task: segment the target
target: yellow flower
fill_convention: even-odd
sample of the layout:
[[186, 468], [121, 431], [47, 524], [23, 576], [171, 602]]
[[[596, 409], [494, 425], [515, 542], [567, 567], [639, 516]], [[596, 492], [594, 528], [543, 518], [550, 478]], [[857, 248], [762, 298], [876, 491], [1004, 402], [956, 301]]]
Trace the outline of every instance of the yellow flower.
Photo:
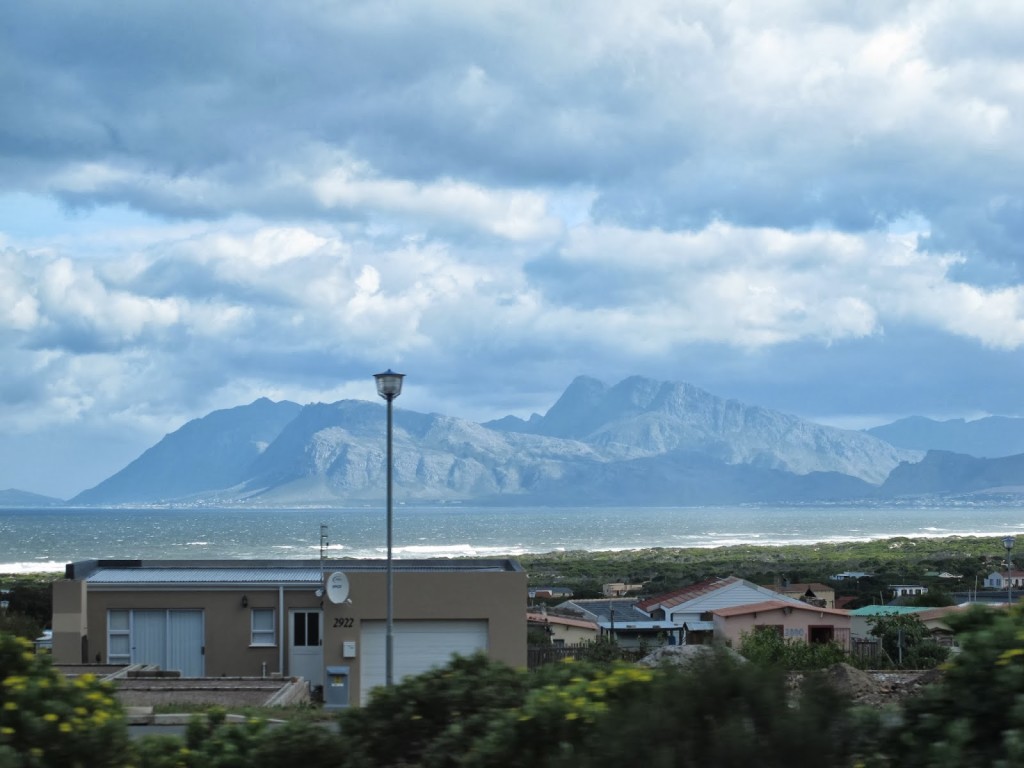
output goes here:
[[71, 733], [73, 729], [71, 725], [67, 721], [59, 724], [59, 731], [62, 733]]
[[17, 703], [13, 701], [5, 701], [3, 709], [6, 711], [17, 711], [18, 707]]
[[11, 727], [4, 727], [0, 728], [0, 735], [8, 736], [14, 734], [15, 730]]
[[52, 713], [48, 713], [43, 716], [44, 720], [48, 722], [55, 722], [60, 719], [57, 714]]

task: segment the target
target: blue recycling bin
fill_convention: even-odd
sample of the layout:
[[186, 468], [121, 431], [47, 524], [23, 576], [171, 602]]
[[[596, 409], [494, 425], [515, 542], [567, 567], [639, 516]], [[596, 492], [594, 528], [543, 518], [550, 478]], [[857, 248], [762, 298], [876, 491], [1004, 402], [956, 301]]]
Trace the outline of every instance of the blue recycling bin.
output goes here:
[[350, 666], [327, 666], [325, 670], [324, 699], [324, 709], [333, 709], [347, 708], [350, 704], [349, 690], [350, 686]]

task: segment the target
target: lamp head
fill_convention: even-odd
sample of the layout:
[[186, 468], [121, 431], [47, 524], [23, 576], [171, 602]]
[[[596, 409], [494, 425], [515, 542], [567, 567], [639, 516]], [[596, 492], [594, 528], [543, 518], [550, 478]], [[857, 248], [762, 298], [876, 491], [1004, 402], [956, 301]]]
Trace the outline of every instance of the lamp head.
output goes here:
[[376, 383], [378, 395], [388, 401], [392, 400], [401, 394], [402, 382], [405, 374], [396, 373], [389, 369], [383, 373], [375, 374]]
[[1003, 538], [1002, 542], [1005, 549], [1010, 550], [1013, 548], [1016, 539], [1012, 536], [1007, 536]]

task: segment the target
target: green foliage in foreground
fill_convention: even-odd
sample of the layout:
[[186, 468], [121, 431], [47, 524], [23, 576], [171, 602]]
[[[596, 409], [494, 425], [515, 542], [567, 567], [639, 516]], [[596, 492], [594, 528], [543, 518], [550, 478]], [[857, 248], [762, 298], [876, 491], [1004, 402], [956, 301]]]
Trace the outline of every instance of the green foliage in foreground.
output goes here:
[[[302, 720], [272, 727], [260, 719], [231, 725], [220, 711], [191, 725], [186, 738], [146, 737], [130, 745], [108, 689], [90, 680], [60, 681], [46, 659], [33, 656], [23, 642], [0, 636], [0, 768], [91, 765], [146, 768], [325, 767], [420, 766], [424, 768], [620, 768], [626, 764], [659, 768], [679, 765], [868, 768], [974, 768], [1024, 765], [1024, 613], [977, 609], [947, 619], [957, 632], [963, 651], [947, 661], [942, 678], [916, 697], [888, 711], [857, 706], [827, 684], [825, 677], [805, 672], [800, 689], [791, 688], [786, 670], [766, 652], [763, 664], [738, 660], [722, 651], [698, 656], [686, 665], [650, 669], [620, 662], [579, 661], [553, 664], [533, 672], [512, 669], [479, 656], [455, 659], [447, 666], [373, 693], [367, 706], [340, 714], [340, 729]], [[755, 635], [761, 651], [775, 647]]]
[[19, 766], [66, 766], [70, 768], [81, 766], [122, 766], [128, 747], [126, 724], [111, 688], [89, 674], [69, 680], [52, 668], [49, 655], [36, 655], [29, 641], [6, 634], [0, 634], [0, 768]]

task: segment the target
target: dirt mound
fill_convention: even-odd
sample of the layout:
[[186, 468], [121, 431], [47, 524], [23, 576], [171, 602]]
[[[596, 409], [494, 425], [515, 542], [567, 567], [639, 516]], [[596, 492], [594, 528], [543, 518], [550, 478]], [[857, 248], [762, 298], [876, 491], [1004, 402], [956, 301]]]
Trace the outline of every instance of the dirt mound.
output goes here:
[[[844, 663], [840, 663], [821, 671], [826, 680], [837, 690], [859, 704], [877, 706], [901, 701], [913, 695], [923, 687], [939, 681], [943, 675], [937, 670], [915, 671], [864, 671]], [[790, 679], [790, 686], [798, 687], [803, 679], [805, 673], [794, 673]]]

